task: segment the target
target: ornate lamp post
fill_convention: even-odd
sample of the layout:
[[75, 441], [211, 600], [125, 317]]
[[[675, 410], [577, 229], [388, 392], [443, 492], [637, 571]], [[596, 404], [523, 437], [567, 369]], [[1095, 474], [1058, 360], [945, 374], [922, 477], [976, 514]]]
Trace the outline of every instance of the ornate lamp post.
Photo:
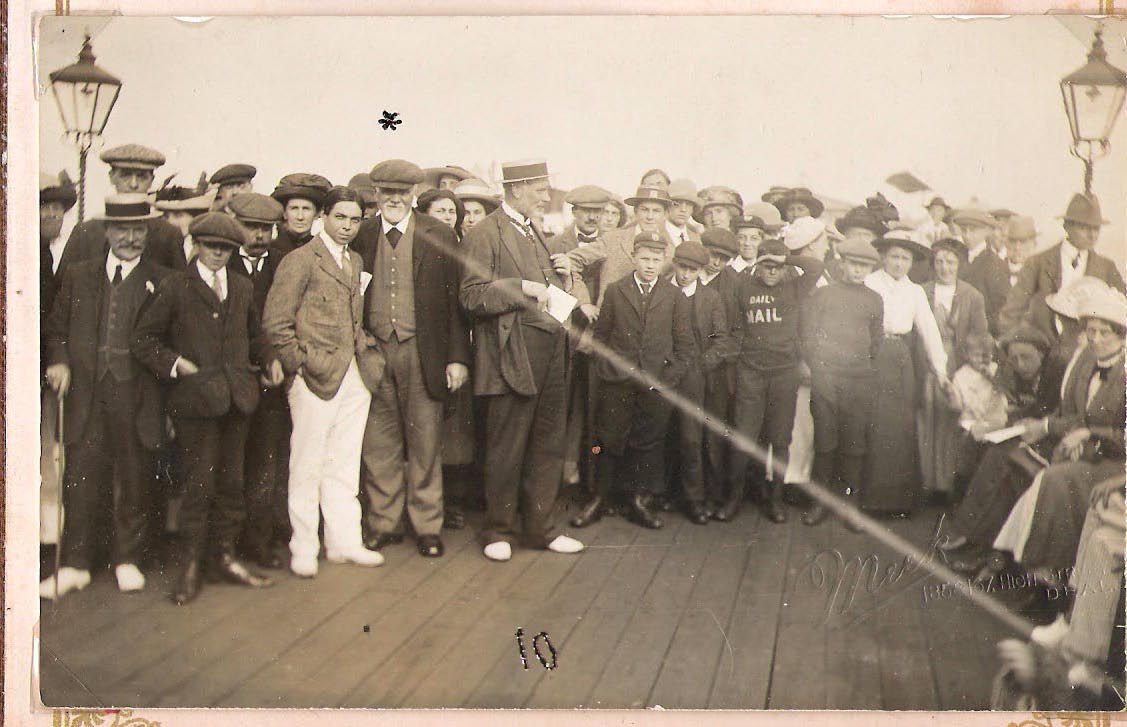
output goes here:
[[119, 79], [96, 65], [88, 33], [78, 57], [78, 62], [49, 74], [53, 94], [68, 138], [72, 138], [78, 147], [79, 157], [78, 198], [78, 222], [84, 221], [84, 202], [86, 158], [95, 138], [101, 135], [120, 92], [122, 83]]
[[1084, 187], [1086, 195], [1091, 193], [1093, 162], [1107, 155], [1110, 148], [1110, 138], [1113, 127], [1122, 108], [1127, 90], [1127, 73], [1109, 63], [1102, 39], [1102, 28], [1097, 27], [1087, 63], [1081, 68], [1063, 78], [1060, 83], [1061, 92], [1073, 140], [1071, 153], [1085, 163]]

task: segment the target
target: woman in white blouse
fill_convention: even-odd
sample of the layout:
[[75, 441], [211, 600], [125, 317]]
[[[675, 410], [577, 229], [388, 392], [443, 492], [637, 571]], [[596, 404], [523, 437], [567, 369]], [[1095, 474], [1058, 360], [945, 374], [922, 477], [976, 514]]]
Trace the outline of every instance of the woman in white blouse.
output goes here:
[[866, 456], [866, 474], [860, 494], [860, 507], [875, 514], [909, 515], [917, 503], [921, 480], [916, 437], [916, 420], [919, 388], [913, 358], [913, 341], [917, 339], [921, 342], [937, 382], [942, 388], [948, 386], [947, 354], [929, 302], [923, 288], [910, 280], [907, 275], [914, 261], [930, 257], [930, 250], [910, 238], [885, 236], [872, 243], [882, 254], [882, 268], [866, 277], [866, 285], [879, 294], [884, 302], [884, 321], [885, 337], [876, 361], [878, 385]]

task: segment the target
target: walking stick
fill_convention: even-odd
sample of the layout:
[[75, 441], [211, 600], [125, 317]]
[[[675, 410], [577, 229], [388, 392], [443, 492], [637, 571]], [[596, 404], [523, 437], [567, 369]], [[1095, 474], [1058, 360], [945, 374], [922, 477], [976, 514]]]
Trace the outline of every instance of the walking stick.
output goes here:
[[56, 534], [56, 547], [54, 556], [55, 566], [53, 609], [57, 607], [59, 599], [59, 573], [61, 565], [61, 548], [63, 541], [63, 494], [65, 486], [64, 476], [65, 470], [64, 404], [65, 396], [57, 391], [57, 422], [56, 433], [58, 441], [58, 455], [56, 459], [57, 463], [58, 500], [56, 510], [57, 529]]

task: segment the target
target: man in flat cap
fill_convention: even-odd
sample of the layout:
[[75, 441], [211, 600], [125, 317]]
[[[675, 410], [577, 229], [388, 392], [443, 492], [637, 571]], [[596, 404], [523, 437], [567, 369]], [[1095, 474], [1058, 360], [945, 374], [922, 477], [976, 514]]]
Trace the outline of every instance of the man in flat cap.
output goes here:
[[242, 226], [225, 212], [209, 212], [196, 219], [189, 230], [200, 249], [191, 266], [164, 278], [152, 303], [140, 315], [132, 335], [131, 350], [138, 360], [167, 386], [166, 408], [177, 432], [176, 445], [178, 461], [184, 472], [185, 494], [181, 514], [181, 572], [173, 591], [172, 601], [181, 606], [195, 599], [202, 585], [204, 566], [214, 578], [259, 589], [273, 583], [253, 571], [237, 557], [235, 547], [246, 517], [244, 454], [250, 418], [259, 402], [259, 383], [251, 365], [259, 366], [269, 387], [281, 386], [283, 370], [261, 328], [251, 281], [229, 273], [227, 263], [246, 240]]
[[283, 205], [283, 222], [277, 228], [277, 235], [273, 246], [279, 256], [283, 256], [313, 240], [312, 225], [321, 213], [325, 196], [332, 187], [328, 179], [319, 175], [307, 173], [293, 173], [285, 176], [279, 181], [271, 195], [276, 200]]
[[[109, 250], [100, 258], [77, 261], [64, 269], [60, 288], [47, 321], [46, 380], [54, 391], [66, 399], [65, 422], [66, 471], [63, 493], [66, 520], [61, 539], [61, 569], [41, 585], [41, 595], [48, 598], [88, 586], [98, 532], [112, 531], [112, 560], [120, 591], [142, 590], [146, 581], [139, 568], [146, 524], [146, 500], [154, 486], [150, 452], [161, 446], [164, 426], [158, 385], [130, 352], [131, 332], [167, 270], [143, 258], [149, 222], [157, 217], [144, 194], [111, 195], [99, 220]], [[112, 512], [112, 523], [98, 520], [102, 512]]]
[[227, 202], [236, 194], [253, 191], [252, 186], [252, 181], [257, 171], [255, 167], [249, 164], [241, 163], [224, 165], [211, 176], [210, 183], [217, 186], [217, 192], [214, 203], [214, 210], [219, 211], [225, 209]]
[[[251, 417], [245, 451], [247, 521], [242, 537], [243, 553], [259, 567], [270, 569], [283, 567], [284, 562], [280, 555], [291, 534], [288, 513], [288, 464], [291, 427], [289, 409], [283, 387], [270, 386], [266, 376], [259, 372], [259, 405]], [[253, 288], [254, 309], [260, 318], [264, 312], [266, 298], [281, 258], [272, 248], [274, 226], [281, 223], [283, 210], [281, 204], [269, 196], [245, 191], [229, 199], [227, 208], [244, 230], [245, 238], [239, 250], [231, 255], [227, 268], [230, 275], [249, 278]]]
[[441, 453], [444, 407], [449, 395], [468, 383], [470, 358], [468, 322], [457, 301], [459, 284], [458, 241], [452, 228], [436, 219], [412, 210], [413, 190], [423, 177], [420, 167], [408, 161], [395, 159], [379, 163], [370, 172], [380, 212], [362, 224], [351, 246], [363, 259], [363, 269], [373, 276], [364, 296], [364, 327], [387, 362], [384, 375], [373, 395], [366, 425], [362, 455], [362, 482], [367, 495], [365, 546], [376, 551], [403, 540], [408, 523], [415, 534], [417, 551], [425, 557], [440, 557], [445, 551], [440, 535], [444, 513]]
[[[156, 169], [165, 163], [165, 156], [158, 151], [136, 144], [127, 144], [106, 150], [100, 156], [101, 160], [109, 165], [109, 178], [117, 194], [148, 193], [154, 179]], [[104, 259], [107, 251], [105, 224], [101, 219], [93, 219], [77, 225], [71, 233], [59, 264], [59, 270], [74, 262], [93, 259]], [[175, 268], [183, 237], [177, 229], [157, 215], [146, 221], [145, 259], [167, 268]]]
[[975, 287], [985, 297], [987, 317], [991, 334], [997, 336], [999, 332], [999, 317], [1010, 290], [1009, 271], [1005, 261], [999, 256], [990, 243], [990, 238], [995, 232], [995, 219], [984, 211], [969, 208], [956, 211], [951, 220], [962, 232], [962, 238], [968, 250], [968, 262], [959, 270], [959, 277]]
[[1029, 258], [1024, 264], [999, 316], [1000, 327], [1007, 331], [1028, 318], [1032, 301], [1059, 291], [1075, 280], [1085, 276], [1099, 278], [1118, 291], [1124, 290], [1124, 280], [1115, 262], [1095, 252], [1101, 226], [1107, 223], [1102, 216], [1098, 199], [1093, 195], [1076, 194], [1072, 198], [1062, 219], [1066, 238], [1061, 242]]
[[485, 474], [487, 510], [483, 539], [485, 556], [495, 561], [509, 561], [513, 544], [522, 539], [528, 546], [564, 553], [579, 552], [583, 544], [557, 531], [557, 498], [563, 467], [567, 401], [567, 336], [562, 324], [546, 312], [551, 286], [567, 291], [572, 289], [571, 266], [560, 246], [545, 237], [539, 225], [551, 197], [546, 162], [524, 161], [502, 164], [505, 199], [500, 207], [471, 229], [463, 240], [468, 253], [460, 293], [461, 303], [474, 319], [475, 393], [487, 399]]

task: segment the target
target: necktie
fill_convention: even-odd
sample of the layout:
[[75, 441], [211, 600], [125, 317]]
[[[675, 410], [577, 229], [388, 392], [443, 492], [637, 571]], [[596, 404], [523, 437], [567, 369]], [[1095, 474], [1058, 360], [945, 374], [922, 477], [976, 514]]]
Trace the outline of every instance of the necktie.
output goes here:
[[225, 301], [225, 293], [223, 284], [221, 279], [217, 272], [214, 272], [213, 275], [211, 287], [217, 297], [221, 302]]
[[402, 236], [402, 234], [398, 228], [394, 227], [387, 232], [387, 239], [392, 248], [396, 247]]
[[261, 258], [255, 258], [245, 254], [243, 257], [249, 269], [249, 275], [253, 278], [260, 270]]
[[1078, 270], [1080, 266], [1081, 262], [1081, 253], [1077, 253], [1073, 259], [1071, 265], [1074, 270]]
[[685, 233], [681, 231], [680, 236], [681, 242], [687, 242], [687, 237]]
[[115, 272], [112, 281], [112, 285], [115, 287], [121, 283], [123, 279], [122, 270], [123, 272], [122, 264], [118, 263], [115, 268]]

